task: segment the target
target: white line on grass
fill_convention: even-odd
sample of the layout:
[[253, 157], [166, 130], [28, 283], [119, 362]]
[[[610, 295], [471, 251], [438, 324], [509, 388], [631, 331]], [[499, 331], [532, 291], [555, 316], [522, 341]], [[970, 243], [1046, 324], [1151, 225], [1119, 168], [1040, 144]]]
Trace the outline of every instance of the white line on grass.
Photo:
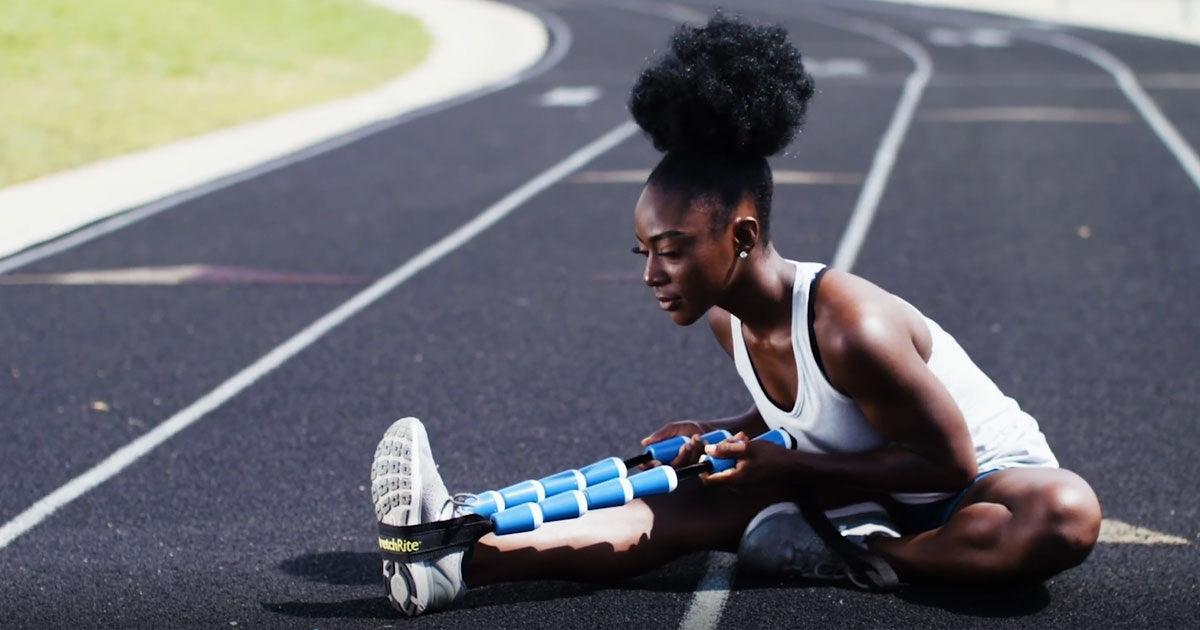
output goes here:
[[511, 192], [481, 213], [305, 328], [188, 406], [28, 508], [0, 528], [0, 550], [56, 511], [117, 474], [143, 456], [229, 400], [419, 272], [452, 252], [490, 227], [527, 201], [633, 135], [638, 126], [627, 120]]
[[554, 14], [538, 9], [523, 7], [537, 14], [551, 34], [551, 47], [539, 62], [522, 72], [471, 92], [359, 128], [239, 172], [175, 193], [141, 206], [133, 208], [64, 235], [44, 242], [0, 260], [0, 275], [73, 248], [208, 194], [258, 177], [350, 144], [356, 141], [426, 115], [436, 113], [510, 87], [542, 73], [554, 66], [564, 57], [572, 42], [570, 28]]
[[[931, 58], [919, 43], [886, 26], [861, 20], [821, 19], [806, 11], [801, 18], [841, 30], [848, 30], [888, 44], [900, 50], [913, 61], [914, 69], [907, 79], [890, 123], [877, 150], [851, 218], [837, 248], [832, 266], [847, 272], [853, 267], [877, 208], [899, 149], [923, 92], [934, 72]], [[680, 625], [680, 630], [711, 630], [717, 626], [731, 587], [735, 563], [728, 554], [711, 553], [709, 564]]]

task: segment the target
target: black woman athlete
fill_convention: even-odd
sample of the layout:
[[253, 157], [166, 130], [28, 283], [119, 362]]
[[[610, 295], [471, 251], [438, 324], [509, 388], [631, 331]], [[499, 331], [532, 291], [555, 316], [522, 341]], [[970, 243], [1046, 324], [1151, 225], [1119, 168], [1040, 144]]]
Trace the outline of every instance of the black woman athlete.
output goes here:
[[[789, 144], [802, 122], [814, 85], [782, 27], [757, 26], [718, 14], [704, 27], [680, 27], [668, 52], [640, 74], [628, 103], [635, 120], [664, 155], [649, 177], [634, 210], [636, 253], [644, 257], [644, 281], [671, 320], [684, 327], [705, 317], [716, 339], [732, 359], [755, 403], [741, 415], [716, 420], [672, 422], [645, 438], [646, 443], [677, 435], [692, 436], [672, 465], [692, 464], [701, 454], [738, 459], [735, 467], [674, 491], [506, 537], [490, 535], [430, 560], [383, 563], [390, 600], [408, 615], [452, 606], [469, 586], [533, 579], [609, 580], [642, 573], [687, 553], [703, 550], [739, 551], [740, 561], [760, 570], [812, 574], [821, 555], [801, 552], [814, 539], [791, 500], [797, 486], [817, 487], [827, 507], [852, 505], [887, 509], [857, 542], [888, 561], [903, 578], [972, 583], [1041, 579], [1082, 563], [1097, 541], [1102, 513], [1096, 496], [1085, 480], [1059, 466], [1036, 422], [987, 378], [946, 331], [906, 302], [862, 278], [818, 264], [786, 260], [772, 246], [770, 224], [773, 178], [766, 159]], [[376, 457], [402, 457], [402, 479], [373, 478], [379, 521], [396, 526], [436, 522], [459, 514], [436, 470], [425, 429], [417, 419], [398, 420], [385, 435]], [[773, 428], [784, 428], [798, 440], [796, 451], [746, 439]], [[736, 435], [721, 444], [705, 446], [697, 435], [721, 427]]]

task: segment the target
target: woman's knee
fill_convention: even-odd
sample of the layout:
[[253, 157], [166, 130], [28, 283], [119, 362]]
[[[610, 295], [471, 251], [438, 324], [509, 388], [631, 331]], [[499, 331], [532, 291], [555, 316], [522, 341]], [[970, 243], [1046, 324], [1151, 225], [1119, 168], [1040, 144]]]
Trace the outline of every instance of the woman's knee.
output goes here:
[[1037, 492], [1039, 522], [1038, 547], [1054, 559], [1059, 571], [1078, 565], [1090, 554], [1098, 539], [1101, 520], [1101, 510], [1097, 497], [1089, 486], [1083, 480], [1072, 474], [1073, 479], [1041, 488]]
[[1072, 473], [1068, 473], [1055, 479], [1029, 485], [1011, 506], [1014, 516], [1012, 526], [1008, 531], [1006, 548], [1012, 576], [1042, 579], [1078, 565], [1090, 554], [1098, 538], [1101, 516], [1099, 503], [1093, 491], [1082, 479]]

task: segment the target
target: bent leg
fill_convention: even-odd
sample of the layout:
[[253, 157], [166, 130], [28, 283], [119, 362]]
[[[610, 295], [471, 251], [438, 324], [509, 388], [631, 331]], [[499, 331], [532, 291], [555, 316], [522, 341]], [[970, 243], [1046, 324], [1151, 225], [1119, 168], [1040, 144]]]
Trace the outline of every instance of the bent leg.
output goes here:
[[1101, 518], [1099, 502], [1089, 485], [1077, 475], [1067, 470], [1052, 468], [1015, 468], [1001, 471], [980, 480], [968, 492], [945, 524], [936, 529], [897, 539], [874, 539], [871, 546], [904, 575], [976, 583], [1026, 579], [1043, 579], [1079, 564], [1087, 557], [1097, 540]]
[[767, 487], [748, 489], [688, 483], [672, 493], [635, 500], [623, 506], [592, 511], [577, 519], [548, 523], [531, 532], [503, 536], [487, 535], [474, 546], [472, 558], [466, 568], [466, 582], [472, 586], [519, 580], [552, 579], [590, 581], [618, 579], [643, 573], [688, 553], [703, 550], [735, 550], [745, 527], [760, 510], [775, 502], [791, 500], [791, 493], [783, 487]]

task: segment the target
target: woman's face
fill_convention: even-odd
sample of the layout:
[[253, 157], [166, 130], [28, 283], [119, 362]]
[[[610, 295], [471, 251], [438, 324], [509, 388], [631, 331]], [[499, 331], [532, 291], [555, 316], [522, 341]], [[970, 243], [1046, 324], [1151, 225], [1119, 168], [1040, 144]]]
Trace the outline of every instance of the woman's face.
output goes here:
[[695, 322], [720, 300], [729, 283], [735, 260], [731, 227], [713, 234], [711, 213], [701, 208], [692, 208], [688, 201], [649, 185], [644, 188], [635, 208], [635, 232], [638, 244], [634, 251], [646, 257], [643, 279], [653, 291], [661, 306], [676, 324], [686, 326]]

